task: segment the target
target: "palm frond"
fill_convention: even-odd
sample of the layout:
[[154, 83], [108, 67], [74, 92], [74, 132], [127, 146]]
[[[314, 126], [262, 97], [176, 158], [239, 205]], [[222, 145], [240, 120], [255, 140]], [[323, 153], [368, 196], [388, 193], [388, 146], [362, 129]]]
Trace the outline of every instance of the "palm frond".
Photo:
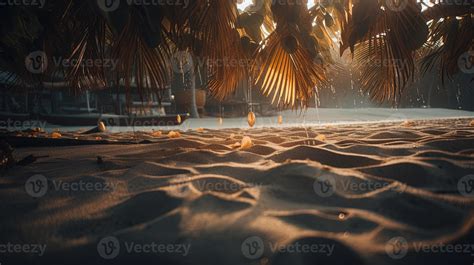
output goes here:
[[464, 15], [461, 20], [454, 16], [450, 16], [452, 8], [448, 7], [442, 10], [439, 6], [436, 13], [440, 14], [444, 12], [443, 19], [436, 19], [431, 22], [430, 27], [430, 37], [428, 43], [428, 48], [425, 53], [425, 57], [421, 60], [422, 74], [430, 71], [435, 67], [439, 68], [442, 84], [445, 84], [446, 78], [453, 79], [454, 75], [460, 71], [458, 61], [463, 54], [474, 48], [474, 19], [470, 14]]
[[198, 0], [198, 10], [193, 13], [190, 19], [192, 26], [192, 34], [202, 41], [202, 45], [203, 49], [201, 54], [203, 59], [208, 62], [207, 68], [210, 78], [209, 85], [209, 89], [212, 95], [219, 100], [224, 100], [226, 97], [234, 92], [240, 80], [244, 78], [247, 71], [246, 58], [241, 45], [240, 38], [236, 25], [238, 12], [236, 4], [232, 1], [212, 0]]
[[149, 47], [148, 43], [142, 38], [139, 26], [138, 14], [131, 12], [129, 21], [113, 46], [113, 53], [112, 58], [116, 58], [118, 62], [116, 73], [117, 84], [124, 83], [126, 90], [130, 92], [131, 86], [136, 86], [137, 90], [141, 96], [155, 94], [161, 99], [161, 93], [169, 83], [171, 74], [170, 54], [170, 50], [166, 41], [161, 42], [156, 48]]
[[[389, 101], [396, 105], [399, 101], [399, 98], [407, 84], [413, 80], [416, 69], [414, 57], [415, 51], [421, 47], [425, 42], [428, 36], [428, 30], [425, 22], [421, 15], [421, 11], [415, 1], [413, 0], [408, 2], [407, 6], [402, 10], [394, 11], [387, 7], [380, 9], [378, 19], [365, 33], [364, 40], [357, 45], [355, 51], [354, 65], [359, 76], [359, 81], [364, 89], [370, 94], [371, 99], [380, 102]], [[352, 45], [352, 39], [350, 39], [350, 45]], [[355, 35], [359, 38], [361, 34]]]
[[324, 69], [321, 60], [317, 60], [320, 51], [317, 40], [312, 34], [314, 18], [305, 5], [297, 4], [292, 4], [281, 2], [273, 2], [271, 6], [272, 16], [276, 24], [276, 28], [265, 41], [257, 53], [255, 62], [252, 68], [252, 73], [255, 79], [255, 84], [261, 88], [263, 94], [267, 96], [273, 95], [272, 102], [282, 106], [290, 106], [295, 107], [298, 102], [301, 107], [306, 107], [310, 98], [312, 97], [319, 86], [327, 81], [325, 76]]

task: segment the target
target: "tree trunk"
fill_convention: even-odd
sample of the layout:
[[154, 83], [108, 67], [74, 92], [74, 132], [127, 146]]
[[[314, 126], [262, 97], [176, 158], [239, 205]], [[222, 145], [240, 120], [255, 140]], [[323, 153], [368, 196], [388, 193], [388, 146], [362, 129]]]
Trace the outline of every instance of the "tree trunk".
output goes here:
[[194, 67], [195, 66], [191, 67], [189, 72], [189, 76], [191, 80], [191, 98], [192, 96], [191, 103], [191, 114], [191, 118], [200, 118], [199, 115], [199, 114], [196, 101], [196, 76], [194, 68]]

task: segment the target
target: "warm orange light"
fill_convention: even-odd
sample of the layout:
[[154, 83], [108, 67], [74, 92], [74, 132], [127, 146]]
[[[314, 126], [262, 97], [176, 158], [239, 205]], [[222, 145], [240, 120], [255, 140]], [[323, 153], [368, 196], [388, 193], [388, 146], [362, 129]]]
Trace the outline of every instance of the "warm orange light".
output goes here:
[[255, 125], [256, 121], [256, 117], [254, 113], [253, 112], [249, 112], [248, 117], [248, 123], [250, 127], [253, 127]]

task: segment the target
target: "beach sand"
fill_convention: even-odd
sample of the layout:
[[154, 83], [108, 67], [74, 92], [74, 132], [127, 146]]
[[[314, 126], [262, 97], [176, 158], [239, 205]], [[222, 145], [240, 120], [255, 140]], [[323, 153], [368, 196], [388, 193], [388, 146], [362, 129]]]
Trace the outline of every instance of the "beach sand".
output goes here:
[[[11, 168], [0, 181], [0, 222], [1, 244], [46, 244], [45, 254], [5, 253], [0, 258], [1, 264], [139, 264], [262, 264], [322, 264], [470, 264], [474, 261], [474, 198], [464, 193], [469, 192], [474, 166], [474, 127], [467, 118], [442, 120], [301, 127], [204, 130], [183, 131], [179, 138], [170, 138], [165, 130], [161, 137], [148, 132], [123, 132], [87, 135], [64, 133], [61, 138], [84, 137], [84, 140], [123, 141], [129, 144], [103, 144], [55, 147], [18, 148], [14, 154], [18, 159], [28, 155], [47, 156], [28, 166]], [[39, 174], [49, 180], [45, 195], [31, 188], [42, 180]], [[245, 136], [251, 138], [252, 146], [247, 148], [238, 147]], [[453, 251], [439, 251], [439, 246], [453, 246]]]

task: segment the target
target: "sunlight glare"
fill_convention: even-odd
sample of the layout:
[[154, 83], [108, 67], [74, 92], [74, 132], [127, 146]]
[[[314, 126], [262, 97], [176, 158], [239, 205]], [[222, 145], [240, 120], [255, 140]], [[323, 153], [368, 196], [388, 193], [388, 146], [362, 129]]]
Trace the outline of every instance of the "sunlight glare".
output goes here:
[[246, 8], [252, 4], [253, 0], [237, 0], [237, 6], [240, 11], [242, 11], [246, 9]]

